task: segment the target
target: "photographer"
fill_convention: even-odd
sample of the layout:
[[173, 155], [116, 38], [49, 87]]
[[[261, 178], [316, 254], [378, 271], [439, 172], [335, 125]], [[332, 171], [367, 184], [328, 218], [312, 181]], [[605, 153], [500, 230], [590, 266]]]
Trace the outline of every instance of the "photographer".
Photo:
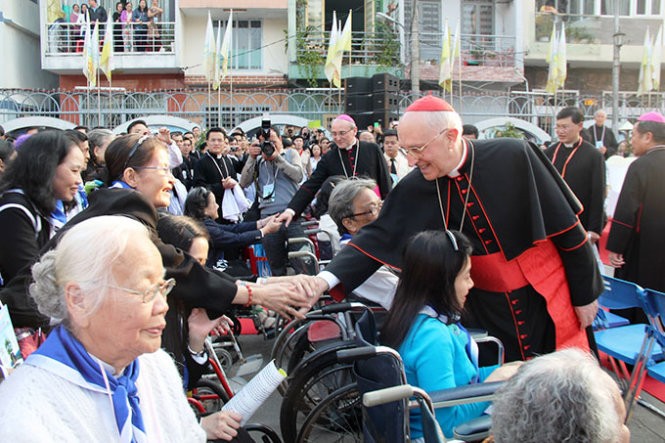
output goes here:
[[[253, 144], [249, 148], [249, 156], [241, 174], [240, 185], [245, 188], [255, 181], [259, 203], [260, 217], [264, 218], [283, 211], [298, 189], [298, 185], [304, 176], [298, 153], [292, 148], [285, 149], [281, 139], [273, 128], [265, 128], [259, 134], [260, 145]], [[278, 276], [285, 275], [288, 258], [286, 245], [287, 237], [304, 237], [303, 227], [298, 223], [293, 223], [287, 228], [283, 225], [278, 232], [267, 235], [263, 239], [263, 243], [273, 275]], [[266, 140], [267, 131], [270, 137]]]

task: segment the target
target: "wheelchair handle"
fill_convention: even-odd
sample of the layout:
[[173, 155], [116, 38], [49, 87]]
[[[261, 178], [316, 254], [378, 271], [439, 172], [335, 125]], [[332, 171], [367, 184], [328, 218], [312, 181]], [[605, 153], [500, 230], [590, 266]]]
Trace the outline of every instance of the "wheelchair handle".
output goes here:
[[356, 360], [369, 358], [377, 355], [377, 347], [373, 346], [363, 346], [363, 347], [341, 350], [336, 352], [338, 362], [343, 363], [347, 363], [356, 361]]
[[363, 405], [366, 407], [372, 407], [412, 397], [414, 394], [414, 388], [410, 385], [402, 385], [391, 387], [369, 392], [363, 395]]
[[316, 310], [310, 311], [309, 315], [332, 314], [347, 311], [353, 309], [366, 308], [364, 304], [355, 302], [345, 302], [343, 303], [339, 303], [328, 305]]

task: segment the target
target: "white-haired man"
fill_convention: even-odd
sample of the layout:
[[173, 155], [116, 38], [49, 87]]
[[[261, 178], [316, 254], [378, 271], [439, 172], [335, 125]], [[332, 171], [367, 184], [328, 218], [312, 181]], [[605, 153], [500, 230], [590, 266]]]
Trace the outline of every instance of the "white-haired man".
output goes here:
[[618, 143], [613, 131], [605, 125], [607, 117], [606, 113], [603, 109], [595, 111], [594, 116], [594, 125], [590, 126], [587, 130], [582, 132], [583, 138], [597, 148], [604, 157], [606, 159], [613, 155], [617, 154]]
[[399, 123], [399, 139], [409, 158], [409, 164], [418, 170], [406, 176], [390, 193], [377, 220], [364, 228], [314, 281], [319, 293], [333, 287], [332, 293], [337, 299], [350, 292], [383, 264], [398, 269], [402, 266], [401, 250], [411, 236], [426, 229], [460, 229], [473, 243], [472, 275], [475, 285], [467, 300], [468, 316], [465, 324], [484, 328], [505, 343], [507, 360], [522, 360], [568, 346], [590, 348], [584, 329], [591, 324], [597, 309], [596, 297], [602, 292], [602, 281], [587, 236], [576, 215], [579, 209], [577, 201], [537, 147], [515, 139], [470, 141], [463, 138], [460, 117], [448, 103], [429, 95], [416, 101], [408, 108]]

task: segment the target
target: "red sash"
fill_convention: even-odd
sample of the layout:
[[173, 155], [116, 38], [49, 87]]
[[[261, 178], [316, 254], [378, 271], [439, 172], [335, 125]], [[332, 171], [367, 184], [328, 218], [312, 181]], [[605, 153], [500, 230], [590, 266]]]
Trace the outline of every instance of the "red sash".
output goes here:
[[561, 349], [569, 347], [576, 347], [589, 351], [589, 346], [585, 330], [581, 329], [570, 299], [570, 291], [562, 261], [556, 248], [550, 240], [546, 240], [527, 250], [513, 260], [507, 261], [502, 253], [478, 256], [472, 256], [472, 276], [475, 286], [479, 289], [492, 292], [509, 292], [530, 285], [545, 298], [548, 312], [555, 326], [556, 338], [556, 348]]

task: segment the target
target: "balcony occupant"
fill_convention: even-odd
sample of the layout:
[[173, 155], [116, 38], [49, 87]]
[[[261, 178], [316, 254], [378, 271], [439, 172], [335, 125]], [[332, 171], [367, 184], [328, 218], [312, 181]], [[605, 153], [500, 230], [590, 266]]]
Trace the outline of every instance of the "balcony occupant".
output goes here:
[[148, 9], [146, 0], [140, 0], [137, 8], [133, 12], [132, 17], [132, 21], [134, 24], [134, 29], [133, 27], [135, 41], [134, 42], [135, 49], [140, 52], [147, 52], [148, 24], [150, 20], [148, 14]]
[[467, 298], [464, 325], [483, 328], [504, 342], [508, 361], [523, 360], [560, 348], [573, 346], [590, 349], [584, 329], [593, 322], [597, 308], [596, 299], [603, 289], [602, 281], [591, 246], [576, 214], [580, 210], [578, 202], [538, 148], [523, 141], [507, 138], [473, 141], [461, 137], [462, 126], [460, 117], [447, 102], [437, 97], [427, 96], [414, 102], [399, 121], [399, 142], [408, 153], [410, 165], [418, 168], [401, 180], [388, 196], [376, 221], [364, 227], [314, 280], [319, 293], [333, 287], [331, 294], [338, 299], [351, 292], [382, 264], [398, 269], [403, 265], [400, 253], [411, 236], [424, 230], [445, 230], [449, 227], [463, 232], [472, 242], [472, 275], [475, 285]]

